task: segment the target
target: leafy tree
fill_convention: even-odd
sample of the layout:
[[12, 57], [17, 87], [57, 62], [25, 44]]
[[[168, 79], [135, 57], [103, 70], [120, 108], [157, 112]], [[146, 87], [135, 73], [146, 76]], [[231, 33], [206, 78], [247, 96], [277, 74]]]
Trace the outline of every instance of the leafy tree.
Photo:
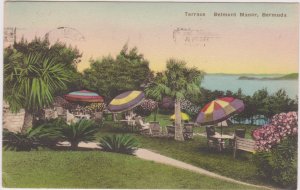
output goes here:
[[82, 55], [77, 48], [73, 48], [72, 46], [68, 46], [64, 43], [58, 41], [51, 45], [48, 38], [39, 38], [35, 37], [32, 41], [29, 42], [23, 38], [18, 42], [14, 43], [13, 46], [6, 48], [8, 50], [13, 50], [17, 52], [21, 53], [25, 55], [36, 53], [44, 55], [48, 57], [55, 57], [57, 63], [62, 64], [69, 72], [71, 76], [67, 86], [68, 87], [63, 90], [60, 89], [54, 93], [57, 95], [61, 95], [67, 92], [81, 89], [81, 74], [77, 70], [77, 65], [81, 60]]
[[256, 116], [262, 116], [266, 119], [268, 119], [273, 115], [281, 112], [298, 111], [298, 103], [297, 99], [292, 99], [288, 96], [284, 90], [280, 90], [273, 94], [269, 94], [266, 88], [255, 91], [252, 96], [243, 94], [242, 90], [240, 88], [237, 92], [232, 92], [228, 90], [225, 92], [216, 90], [212, 91], [207, 89], [201, 88], [201, 96], [197, 104], [203, 107], [207, 103], [217, 98], [225, 96], [231, 96], [243, 100], [245, 107], [244, 111], [238, 114], [233, 116], [233, 120], [241, 122], [246, 119], [251, 120], [251, 123], [254, 124], [255, 119], [262, 119]]
[[180, 100], [188, 96], [193, 96], [193, 95], [197, 96], [200, 92], [200, 84], [203, 78], [204, 73], [194, 68], [186, 68], [186, 62], [174, 59], [169, 59], [167, 62], [166, 69], [163, 73], [158, 76], [154, 82], [150, 85], [146, 91], [152, 96], [161, 98], [163, 96], [168, 96], [172, 98], [175, 102], [175, 140], [184, 141], [182, 130], [181, 121], [181, 111]]
[[[165, 90], [165, 86], [163, 84], [163, 77], [164, 77], [163, 73], [159, 72], [157, 72], [153, 82], [145, 89], [145, 92], [147, 97], [152, 99], [156, 101], [157, 102], [161, 102], [163, 99]], [[154, 113], [154, 121], [156, 121], [156, 117], [159, 109], [159, 107], [158, 105]]]
[[252, 99], [253, 103], [256, 107], [256, 109], [254, 113], [258, 114], [259, 115], [264, 115], [268, 110], [268, 99], [269, 95], [267, 89], [265, 88], [260, 90], [259, 90], [254, 93], [251, 99]]
[[69, 71], [53, 57], [49, 57], [45, 55], [38, 53], [23, 54], [14, 49], [6, 49], [4, 53], [4, 99], [9, 103], [11, 111], [18, 112], [20, 108], [25, 108], [25, 115], [24, 124], [22, 129], [23, 131], [32, 126], [33, 114], [37, 112], [41, 109], [51, 104], [53, 100], [54, 93], [58, 91], [66, 88], [66, 84], [70, 79]]
[[255, 116], [259, 116], [258, 115], [262, 116], [266, 116], [266, 114], [268, 110], [268, 101], [269, 95], [267, 89], [262, 89], [257, 91], [251, 96], [241, 96], [241, 99], [244, 101], [245, 107], [244, 111], [237, 116], [237, 117], [245, 119], [250, 119], [252, 125], [254, 122]]
[[100, 60], [91, 60], [91, 65], [89, 69], [84, 70], [83, 77], [83, 83], [85, 88], [95, 91], [102, 95], [106, 96], [106, 100], [110, 100], [122, 92], [130, 90], [135, 90], [142, 89], [149, 81], [152, 77], [152, 73], [149, 67], [148, 61], [144, 59], [143, 55], [138, 53], [137, 48], [129, 50], [126, 44], [116, 58], [110, 56], [104, 57]]
[[289, 98], [285, 91], [282, 89], [281, 89], [276, 92], [276, 93], [269, 97], [268, 111], [266, 115], [268, 116], [266, 117], [271, 117], [271, 116], [281, 112], [296, 111], [298, 110], [291, 110], [296, 108], [295, 107], [293, 104], [295, 104], [295, 102]]
[[198, 102], [194, 102], [202, 107], [206, 105], [207, 103], [212, 101], [218, 98], [226, 96], [225, 95], [223, 91], [216, 90], [212, 91], [204, 88], [201, 88], [201, 93], [200, 93], [201, 95]]

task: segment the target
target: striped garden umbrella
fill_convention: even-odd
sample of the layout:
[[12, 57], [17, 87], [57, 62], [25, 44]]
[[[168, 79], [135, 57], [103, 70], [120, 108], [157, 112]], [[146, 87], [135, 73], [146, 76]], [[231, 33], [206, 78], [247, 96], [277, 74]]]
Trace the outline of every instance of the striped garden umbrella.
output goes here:
[[201, 123], [199, 124], [207, 125], [217, 123], [227, 119], [233, 115], [233, 114], [241, 112], [244, 108], [244, 104], [242, 100], [236, 99], [232, 97], [224, 97], [215, 100], [205, 105], [201, 110], [197, 117], [196, 122]]
[[64, 96], [66, 100], [72, 101], [87, 102], [102, 102], [104, 101], [103, 97], [99, 96], [97, 93], [85, 90], [80, 90], [82, 91], [78, 91], [72, 92]]
[[108, 106], [108, 109], [112, 112], [121, 112], [126, 111], [132, 109], [140, 104], [144, 100], [145, 96], [145, 94], [141, 91], [127, 91], [117, 96], [112, 100]]

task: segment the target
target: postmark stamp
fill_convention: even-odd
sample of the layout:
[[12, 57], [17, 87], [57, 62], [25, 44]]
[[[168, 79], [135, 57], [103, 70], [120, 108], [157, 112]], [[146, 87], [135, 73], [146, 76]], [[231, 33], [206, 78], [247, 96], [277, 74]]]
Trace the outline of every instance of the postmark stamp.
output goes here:
[[203, 46], [205, 47], [208, 42], [213, 39], [218, 38], [219, 38], [217, 35], [210, 32], [204, 31], [205, 30], [186, 28], [181, 28], [179, 27], [173, 30], [173, 41], [177, 44], [181, 45], [181, 44], [189, 46]]
[[49, 38], [64, 39], [68, 39], [72, 41], [84, 41], [85, 39], [85, 38], [82, 33], [75, 28], [71, 27], [69, 27], [61, 26], [51, 30], [45, 34], [45, 37]]

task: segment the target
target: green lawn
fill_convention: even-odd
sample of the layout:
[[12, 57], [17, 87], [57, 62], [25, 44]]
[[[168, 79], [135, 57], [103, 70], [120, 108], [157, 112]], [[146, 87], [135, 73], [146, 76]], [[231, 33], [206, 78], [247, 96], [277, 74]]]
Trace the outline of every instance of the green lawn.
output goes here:
[[[97, 188], [188, 188], [203, 188], [246, 189], [244, 187], [200, 175], [187, 171], [151, 162], [138, 159], [132, 156], [94, 151], [80, 151], [76, 152], [64, 151], [44, 151], [20, 152], [3, 151], [3, 184], [7, 187], [36, 187]], [[233, 159], [232, 151], [228, 150], [221, 153], [214, 151], [208, 150], [206, 143], [206, 137], [198, 136], [191, 140], [183, 142], [179, 142], [171, 139], [147, 137], [131, 131], [120, 125], [116, 125], [112, 121], [106, 120], [104, 124], [99, 130], [97, 134], [97, 141], [104, 135], [119, 134], [130, 134], [136, 137], [141, 147], [146, 148], [159, 153], [191, 164], [231, 178], [255, 184], [270, 185], [266, 181], [262, 181], [256, 174], [256, 167], [252, 160], [252, 155], [248, 153], [240, 153], [237, 159]], [[223, 132], [228, 133], [233, 132], [235, 128], [247, 127], [247, 138], [250, 138], [250, 132], [256, 126], [234, 126], [234, 128], [226, 128]], [[165, 126], [170, 124], [169, 115], [158, 114], [158, 121]], [[198, 132], [203, 133], [204, 129], [200, 127], [195, 129]], [[146, 117], [146, 121], [152, 121], [154, 116]]]
[[[208, 150], [206, 142], [207, 142], [206, 137], [196, 136], [191, 140], [183, 142], [178, 142], [171, 139], [147, 137], [124, 129], [124, 128], [115, 126], [111, 122], [107, 122], [97, 135], [99, 139], [102, 136], [115, 133], [130, 133], [136, 137], [140, 143], [140, 147], [146, 148], [158, 153], [183, 161], [219, 174], [239, 180], [255, 184], [270, 185], [269, 183], [261, 179], [257, 176], [257, 172], [255, 164], [252, 159], [252, 154], [245, 152], [239, 152], [237, 159], [233, 158], [232, 150], [227, 150], [221, 153], [220, 152]], [[235, 128], [247, 128], [246, 138], [251, 138], [250, 132], [257, 126], [237, 125], [233, 127], [224, 129], [224, 133], [233, 133]], [[159, 123], [168, 124], [169, 120], [168, 121], [169, 116], [158, 114], [158, 121], [163, 121]], [[203, 127], [196, 128], [196, 131], [202, 133], [205, 131]], [[153, 117], [151, 116], [145, 119], [147, 121], [151, 121]]]
[[142, 160], [132, 156], [113, 153], [108, 153], [97, 151], [49, 151], [42, 150], [38, 151], [24, 152], [3, 151], [3, 186], [13, 188], [140, 188], [172, 188], [181, 189], [185, 188], [190, 189], [255, 189], [251, 187], [235, 184], [201, 175], [191, 172], [173, 167]]
[[[157, 121], [159, 121], [160, 125], [166, 127], [164, 126], [171, 125], [172, 125], [172, 122], [174, 121], [170, 120], [170, 116], [172, 115], [166, 115], [158, 113], [157, 116]], [[154, 116], [153, 114], [149, 115], [151, 116], [145, 117], [145, 121], [147, 122], [154, 121]]]

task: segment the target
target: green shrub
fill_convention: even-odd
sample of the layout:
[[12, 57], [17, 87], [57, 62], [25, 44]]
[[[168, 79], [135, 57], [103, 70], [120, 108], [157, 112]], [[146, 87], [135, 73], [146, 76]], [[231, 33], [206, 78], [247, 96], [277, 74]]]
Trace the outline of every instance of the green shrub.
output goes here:
[[36, 131], [36, 135], [38, 140], [39, 145], [45, 147], [51, 148], [55, 148], [58, 142], [62, 140], [61, 125], [57, 125], [57, 123], [55, 122], [53, 123], [46, 123], [41, 125], [37, 127], [34, 127], [33, 130]]
[[130, 135], [113, 135], [111, 136], [104, 136], [100, 141], [100, 146], [104, 151], [121, 153], [128, 154], [133, 154], [137, 148], [138, 147], [138, 143], [136, 139]]
[[40, 141], [41, 139], [45, 138], [54, 139], [58, 137], [60, 135], [59, 128], [54, 125], [46, 124], [42, 124], [42, 125], [35, 127], [29, 129], [28, 132], [33, 136]]
[[40, 125], [40, 126], [33, 128], [28, 129], [26, 132], [22, 133], [18, 132], [16, 133], [5, 130], [3, 132], [3, 146], [4, 146], [6, 150], [26, 151], [30, 151], [33, 149], [37, 150], [39, 146], [46, 147], [52, 146], [56, 144], [60, 135], [60, 131], [55, 128], [49, 128], [48, 126], [44, 125]]
[[297, 182], [297, 136], [288, 136], [279, 144], [267, 152], [265, 151], [257, 152], [254, 158], [257, 165], [258, 170], [258, 174], [266, 180], [272, 181], [285, 188], [290, 188], [295, 189]]
[[98, 130], [95, 126], [93, 121], [91, 120], [84, 119], [74, 123], [69, 124], [71, 125], [63, 125], [61, 131], [62, 135], [62, 139], [71, 143], [71, 149], [75, 150], [78, 146], [79, 142], [84, 141], [82, 142], [87, 142], [95, 140], [95, 134]]
[[9, 150], [24, 151], [30, 151], [33, 149], [38, 149], [38, 145], [34, 138], [29, 134], [27, 132], [23, 134], [24, 133], [16, 132], [18, 133], [11, 132], [5, 129], [4, 131], [3, 129], [3, 145], [5, 150]]

